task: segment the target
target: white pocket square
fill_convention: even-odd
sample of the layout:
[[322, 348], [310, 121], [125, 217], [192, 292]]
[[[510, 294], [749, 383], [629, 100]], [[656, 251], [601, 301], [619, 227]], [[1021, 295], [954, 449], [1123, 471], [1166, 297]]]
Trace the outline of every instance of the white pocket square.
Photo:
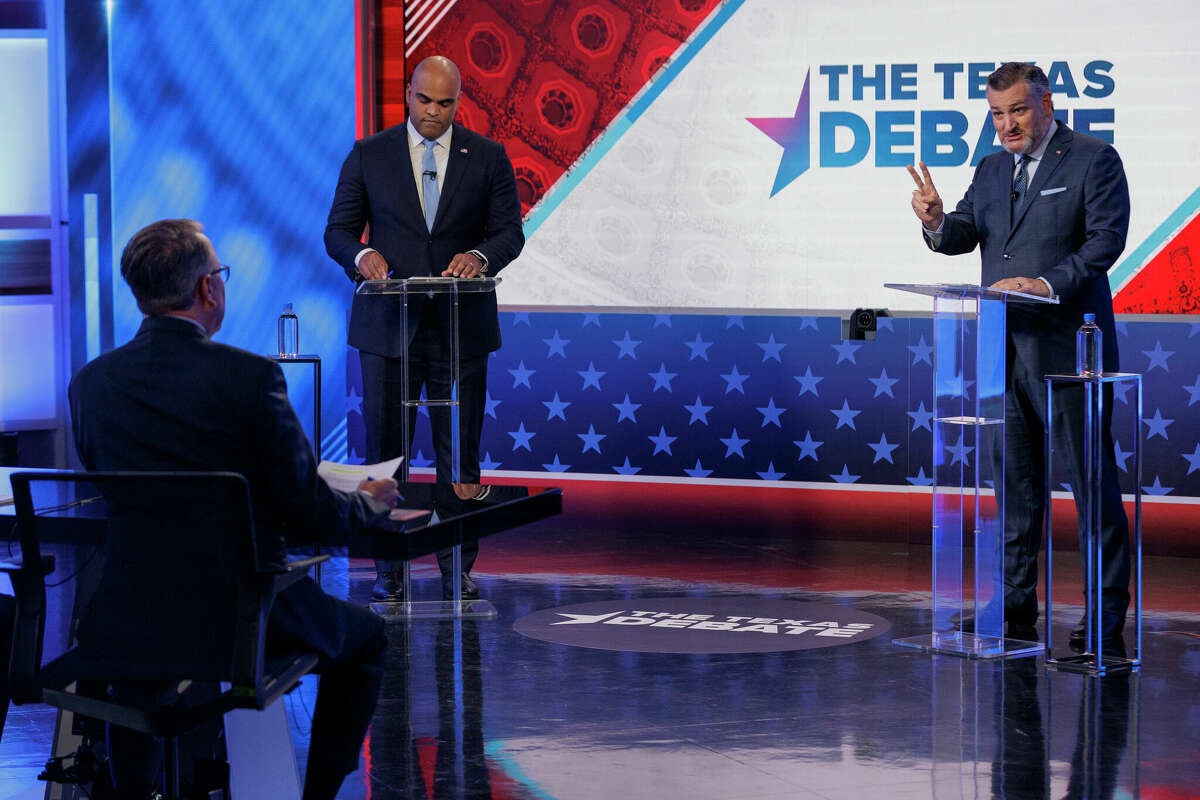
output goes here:
[[1040, 196], [1046, 196], [1056, 194], [1065, 191], [1067, 187], [1066, 186], [1043, 190], [1040, 192]]

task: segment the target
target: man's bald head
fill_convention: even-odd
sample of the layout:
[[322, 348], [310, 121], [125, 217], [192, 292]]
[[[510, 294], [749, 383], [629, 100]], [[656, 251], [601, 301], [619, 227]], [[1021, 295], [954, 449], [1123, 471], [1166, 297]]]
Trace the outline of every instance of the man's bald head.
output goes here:
[[412, 78], [407, 88], [406, 97], [409, 107], [409, 120], [421, 136], [427, 139], [437, 139], [450, 127], [458, 106], [461, 83], [459, 70], [455, 64], [446, 57], [434, 55], [422, 60], [413, 71]]

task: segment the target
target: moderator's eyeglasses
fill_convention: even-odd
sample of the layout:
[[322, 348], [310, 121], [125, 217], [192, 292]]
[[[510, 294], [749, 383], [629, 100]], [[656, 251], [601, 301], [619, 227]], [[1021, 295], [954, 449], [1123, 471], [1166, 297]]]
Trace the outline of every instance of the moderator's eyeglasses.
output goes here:
[[221, 274], [224, 282], [229, 283], [231, 272], [231, 268], [226, 265], [221, 265], [220, 267], [208, 273], [210, 275]]

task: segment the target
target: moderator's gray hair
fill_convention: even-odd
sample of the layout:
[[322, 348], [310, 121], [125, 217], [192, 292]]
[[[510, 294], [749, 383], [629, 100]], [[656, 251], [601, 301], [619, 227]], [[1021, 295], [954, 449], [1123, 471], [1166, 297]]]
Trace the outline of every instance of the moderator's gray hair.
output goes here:
[[203, 233], [203, 226], [195, 220], [175, 219], [157, 221], [141, 229], [129, 240], [122, 254], [120, 267], [122, 275], [135, 297], [139, 308], [144, 314], [157, 315], [189, 308], [193, 302], [197, 282], [211, 270], [211, 252]]

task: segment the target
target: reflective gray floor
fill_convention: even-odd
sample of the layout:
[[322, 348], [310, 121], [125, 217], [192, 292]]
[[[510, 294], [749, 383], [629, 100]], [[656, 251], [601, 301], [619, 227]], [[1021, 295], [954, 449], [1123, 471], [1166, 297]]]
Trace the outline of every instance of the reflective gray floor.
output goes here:
[[[1045, 670], [1040, 659], [978, 663], [896, 648], [890, 639], [929, 631], [928, 597], [917, 591], [879, 592], [878, 585], [908, 585], [912, 556], [893, 547], [804, 548], [763, 540], [691, 543], [686, 561], [666, 542], [629, 535], [577, 539], [569, 563], [552, 557], [558, 534], [548, 526], [504, 535], [486, 544], [477, 572], [481, 589], [500, 611], [496, 621], [392, 624], [389, 675], [363, 756], [363, 768], [345, 782], [340, 798], [461, 798], [591, 800], [790, 798], [1169, 798], [1200, 797], [1200, 601], [1178, 592], [1148, 614], [1142, 674], [1096, 679]], [[893, 621], [892, 634], [857, 644], [788, 653], [704, 656], [624, 653], [563, 646], [526, 638], [512, 630], [512, 621], [534, 610], [592, 600], [722, 593], [851, 605]], [[0, 798], [41, 796], [33, 776], [48, 752], [53, 715], [43, 708], [13, 708], [0, 745]], [[368, 563], [338, 559], [326, 573], [326, 589], [365, 601], [373, 575]], [[304, 759], [316, 683], [309, 680], [287, 699], [298, 754]], [[600, 575], [579, 555], [616, 546], [631, 563], [653, 563], [659, 575], [618, 575], [607, 561]], [[1191, 584], [1196, 561], [1166, 558], [1156, 568], [1181, 585]], [[822, 592], [804, 588], [811, 571], [839, 573], [844, 588]], [[1079, 609], [1063, 608], [1053, 635], [1063, 641]], [[436, 569], [418, 568], [418, 589], [436, 595]], [[737, 584], [719, 579], [723, 566], [735, 562]], [[781, 568], [800, 562], [791, 581], [780, 581]], [[756, 563], [769, 580], [755, 580]]]

